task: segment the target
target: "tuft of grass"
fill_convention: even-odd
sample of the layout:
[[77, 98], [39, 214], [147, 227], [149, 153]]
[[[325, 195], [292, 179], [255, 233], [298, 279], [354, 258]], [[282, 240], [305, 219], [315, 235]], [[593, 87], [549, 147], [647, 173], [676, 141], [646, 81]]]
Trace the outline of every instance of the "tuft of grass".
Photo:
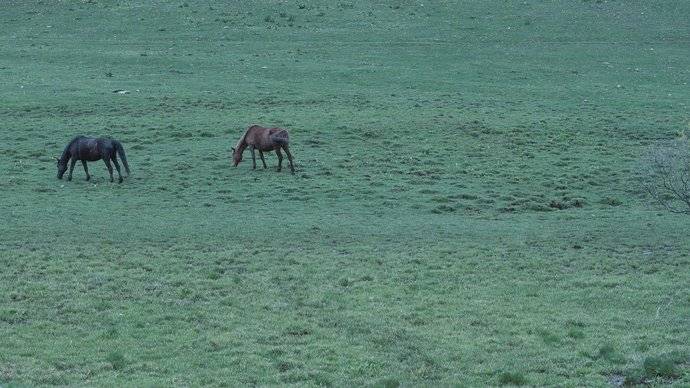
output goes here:
[[625, 385], [631, 385], [650, 383], [656, 379], [661, 379], [666, 382], [679, 378], [681, 374], [680, 365], [687, 365], [690, 361], [690, 357], [687, 353], [679, 352], [673, 352], [654, 356], [647, 356], [640, 367], [632, 368], [625, 372]]
[[549, 345], [553, 345], [557, 344], [561, 342], [560, 338], [557, 335], [546, 330], [539, 330], [538, 333], [540, 337], [541, 337], [545, 344]]
[[456, 211], [456, 208], [452, 206], [444, 204], [442, 204], [432, 209], [432, 213], [436, 214], [451, 213]]
[[371, 385], [371, 388], [397, 388], [401, 385], [400, 381], [394, 378], [387, 378], [380, 380]]
[[690, 357], [686, 354], [679, 352], [675, 352], [656, 356], [650, 356], [646, 357], [643, 363], [643, 368], [646, 375], [650, 377], [654, 377], [673, 378], [678, 377], [680, 372], [678, 366], [690, 362]]
[[614, 345], [610, 343], [606, 343], [600, 347], [594, 358], [601, 360], [605, 360], [615, 364], [620, 364], [625, 362], [624, 358], [617, 350]]
[[105, 360], [110, 363], [115, 370], [121, 370], [125, 367], [127, 362], [125, 357], [122, 353], [117, 351], [113, 351], [108, 353]]
[[601, 200], [601, 203], [605, 205], [616, 207], [622, 205], [622, 201], [620, 199], [613, 197], [605, 197], [605, 198]]
[[585, 337], [584, 331], [580, 329], [576, 328], [570, 328], [569, 330], [568, 328], [567, 336], [573, 339], [581, 339]]
[[309, 328], [298, 325], [291, 325], [285, 332], [287, 335], [299, 337], [304, 336], [310, 335], [312, 332]]
[[276, 364], [276, 368], [282, 373], [286, 372], [297, 367], [294, 363], [287, 361], [281, 361]]
[[616, 352], [615, 347], [611, 344], [606, 344], [602, 346], [601, 346], [598, 351], [596, 357], [598, 359], [607, 359], [613, 356]]
[[660, 356], [646, 357], [643, 364], [643, 368], [646, 375], [656, 377], [656, 376], [670, 378], [677, 376], [678, 372], [675, 364], [673, 359], [666, 357]]
[[528, 384], [527, 380], [523, 374], [519, 372], [502, 372], [499, 376], [498, 381], [499, 385], [507, 385], [520, 386]]

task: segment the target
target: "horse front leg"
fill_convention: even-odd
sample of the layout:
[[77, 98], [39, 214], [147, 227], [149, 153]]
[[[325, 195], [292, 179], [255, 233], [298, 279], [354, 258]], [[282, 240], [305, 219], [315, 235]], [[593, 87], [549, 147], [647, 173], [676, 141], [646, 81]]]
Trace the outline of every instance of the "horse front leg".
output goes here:
[[86, 181], [89, 181], [91, 177], [90, 176], [87, 165], [87, 162], [84, 160], [80, 161], [82, 162], [83, 167], [86, 174]]
[[68, 181], [70, 181], [72, 180], [73, 170], [75, 166], [77, 160], [74, 158], [72, 158], [70, 164], [70, 168], [68, 177]]
[[255, 147], [253, 146], [251, 146], [250, 150], [251, 150], [253, 166], [253, 169], [256, 169], [256, 164], [255, 151]]
[[264, 169], [268, 168], [267, 167], [266, 163], [264, 159], [263, 151], [259, 150], [259, 152], [260, 158], [263, 164]]

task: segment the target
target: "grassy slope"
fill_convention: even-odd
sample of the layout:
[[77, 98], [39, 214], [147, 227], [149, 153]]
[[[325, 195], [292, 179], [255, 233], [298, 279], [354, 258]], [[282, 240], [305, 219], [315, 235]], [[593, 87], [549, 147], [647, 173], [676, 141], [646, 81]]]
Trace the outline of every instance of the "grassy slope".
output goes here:
[[[644, 2], [405, 2], [304, 2], [304, 7], [280, 2], [217, 4], [21, 3], [2, 8], [0, 38], [0, 164], [3, 169], [0, 238], [0, 383], [63, 384], [364, 384], [389, 379], [405, 382], [488, 384], [524, 380], [531, 384], [604, 385], [611, 376], [640, 374], [645, 358], [676, 352], [685, 358], [670, 376], [648, 379], [689, 383], [690, 304], [687, 218], [653, 211], [646, 207], [637, 184], [636, 162], [646, 146], [688, 129], [689, 7], [686, 1]], [[53, 158], [76, 133], [114, 136], [124, 142], [134, 174], [123, 185], [109, 184], [101, 162], [91, 166], [95, 181], [86, 183], [78, 166], [73, 182], [56, 181]], [[228, 150], [249, 123], [277, 124], [291, 129], [298, 175], [229, 167]]]

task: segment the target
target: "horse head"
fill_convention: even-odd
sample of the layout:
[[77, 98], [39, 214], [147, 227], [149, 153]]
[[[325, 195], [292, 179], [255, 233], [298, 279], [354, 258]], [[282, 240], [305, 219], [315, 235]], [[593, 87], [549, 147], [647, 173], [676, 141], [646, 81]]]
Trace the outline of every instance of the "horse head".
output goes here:
[[67, 160], [62, 160], [58, 158], [56, 158], [58, 171], [57, 172], [57, 178], [61, 180], [63, 176], [67, 169]]
[[242, 160], [242, 152], [239, 151], [232, 147], [233, 155], [232, 154], [233, 159], [233, 163], [234, 167], [237, 167], [238, 165]]

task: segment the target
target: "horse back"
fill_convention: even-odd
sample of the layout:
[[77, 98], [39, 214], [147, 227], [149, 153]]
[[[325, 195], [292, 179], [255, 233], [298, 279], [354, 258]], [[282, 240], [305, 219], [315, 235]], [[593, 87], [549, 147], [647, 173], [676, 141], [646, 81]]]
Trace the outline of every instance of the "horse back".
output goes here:
[[88, 137], [84, 136], [79, 136], [71, 143], [71, 153], [77, 160], [94, 161], [101, 159], [103, 155], [108, 153], [107, 150], [113, 147], [112, 146], [110, 139]]
[[[287, 137], [287, 131], [280, 128], [268, 128], [257, 125], [252, 125], [248, 129], [244, 139], [246, 144], [254, 146], [264, 151], [276, 149], [282, 144], [284, 144]], [[285, 135], [281, 137], [281, 133], [285, 133]]]
[[271, 141], [280, 145], [287, 145], [289, 142], [289, 135], [287, 130], [280, 128], [273, 128], [269, 129], [269, 137]]
[[276, 136], [287, 137], [287, 130], [280, 128], [279, 128], [275, 127], [277, 128], [269, 128], [268, 131], [269, 135], [272, 137]]

